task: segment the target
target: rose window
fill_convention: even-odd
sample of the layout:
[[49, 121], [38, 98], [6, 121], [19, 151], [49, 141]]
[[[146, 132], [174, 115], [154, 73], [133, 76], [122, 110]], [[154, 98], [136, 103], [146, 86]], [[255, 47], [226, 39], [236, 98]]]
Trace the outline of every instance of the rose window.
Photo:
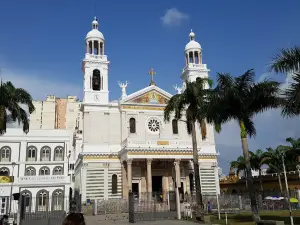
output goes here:
[[158, 120], [153, 118], [151, 118], [148, 122], [148, 129], [152, 132], [158, 132], [160, 127], [160, 124]]

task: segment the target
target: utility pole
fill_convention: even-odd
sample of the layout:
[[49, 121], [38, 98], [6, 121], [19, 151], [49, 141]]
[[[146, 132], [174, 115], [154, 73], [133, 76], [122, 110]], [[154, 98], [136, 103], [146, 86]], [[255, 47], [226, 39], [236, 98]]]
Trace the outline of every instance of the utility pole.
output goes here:
[[286, 190], [287, 195], [286, 193], [286, 195], [289, 207], [289, 211], [291, 223], [291, 225], [294, 225], [294, 223], [293, 219], [291, 206], [289, 193], [288, 186], [287, 178], [286, 173], [286, 169], [284, 161], [284, 153], [282, 153], [282, 161], [284, 173], [285, 182]]

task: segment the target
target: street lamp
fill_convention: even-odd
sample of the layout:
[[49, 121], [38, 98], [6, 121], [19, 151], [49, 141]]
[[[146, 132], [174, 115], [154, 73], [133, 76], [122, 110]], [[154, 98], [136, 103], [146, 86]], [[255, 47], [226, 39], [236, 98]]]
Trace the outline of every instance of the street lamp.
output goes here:
[[282, 153], [282, 161], [284, 173], [285, 182], [286, 188], [286, 193], [288, 194], [286, 194], [289, 207], [289, 211], [290, 215], [291, 225], [294, 225], [294, 223], [293, 219], [291, 206], [289, 193], [288, 186], [287, 178], [286, 173], [286, 169], [284, 161], [284, 153]]
[[12, 196], [13, 198], [12, 193], [14, 181], [14, 168], [16, 165], [16, 163], [14, 162], [12, 162], [12, 176], [13, 180], [11, 184], [10, 194], [9, 209], [9, 214], [11, 214], [12, 206]]

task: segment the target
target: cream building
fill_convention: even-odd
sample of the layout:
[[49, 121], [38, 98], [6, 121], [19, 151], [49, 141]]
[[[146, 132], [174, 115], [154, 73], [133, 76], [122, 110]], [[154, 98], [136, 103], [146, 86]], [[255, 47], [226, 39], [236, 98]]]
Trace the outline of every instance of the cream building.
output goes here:
[[32, 101], [36, 109], [30, 116], [30, 129], [40, 129], [44, 130], [57, 129], [65, 129], [74, 131], [76, 127], [82, 133], [82, 120], [81, 103], [76, 96], [69, 96], [66, 98], [59, 98], [53, 95], [48, 95], [45, 101]]
[[[109, 73], [109, 64], [108, 57], [105, 53], [105, 38], [98, 28], [99, 22], [95, 19], [92, 23], [92, 29], [85, 38], [86, 52], [82, 65], [84, 76], [84, 97], [82, 105], [83, 117], [83, 137], [75, 135], [74, 145], [80, 144], [74, 148], [80, 152], [75, 167], [75, 192], [82, 194], [82, 200], [94, 199], [127, 198], [129, 189], [139, 196], [146, 192], [151, 193], [161, 193], [166, 199], [166, 192], [174, 189], [174, 177], [178, 178], [181, 193], [191, 193], [194, 189], [192, 159], [192, 146], [191, 137], [187, 134], [185, 122], [173, 120], [169, 123], [165, 123], [163, 117], [163, 111], [168, 101], [172, 95], [158, 87], [155, 83], [153, 78], [155, 74], [154, 69], [150, 70], [151, 80], [150, 85], [134, 93], [127, 95], [126, 91], [127, 83], [119, 83], [122, 93], [120, 100], [116, 101], [109, 101], [109, 89], [108, 85]], [[214, 194], [219, 193], [217, 158], [213, 127], [208, 124], [207, 139], [202, 141], [199, 126], [197, 130], [197, 136], [202, 190], [203, 194]], [[190, 40], [184, 49], [186, 65], [182, 73], [182, 87], [175, 87], [178, 93], [185, 88], [185, 81], [195, 81], [197, 77], [208, 77], [207, 65], [202, 63], [202, 50], [200, 44], [195, 41], [195, 34], [191, 31]]]
[[0, 214], [16, 213], [18, 209], [17, 201], [12, 200], [11, 196], [15, 193], [19, 193], [26, 197], [26, 212], [34, 212], [50, 210], [53, 211], [68, 210], [68, 198], [71, 185], [71, 176], [68, 166], [70, 157], [74, 157], [72, 150], [72, 132], [65, 130], [35, 130], [31, 129], [27, 135], [21, 129], [11, 128], [2, 136], [0, 136], [0, 200], [2, 204], [0, 204]]

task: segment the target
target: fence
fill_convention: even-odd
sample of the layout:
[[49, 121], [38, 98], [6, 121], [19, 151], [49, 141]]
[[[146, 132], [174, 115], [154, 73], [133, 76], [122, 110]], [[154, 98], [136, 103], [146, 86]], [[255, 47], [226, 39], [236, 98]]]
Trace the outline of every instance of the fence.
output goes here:
[[[223, 194], [221, 195], [202, 195], [202, 198], [205, 212], [207, 213], [209, 208], [213, 212], [217, 212], [219, 207], [219, 212], [234, 212], [247, 211], [251, 211], [251, 206], [250, 199], [248, 195], [229, 195]], [[266, 211], [285, 210], [289, 209], [288, 203], [286, 199], [276, 200], [272, 200], [264, 199], [260, 196], [257, 196], [256, 200], [258, 207], [259, 211]], [[191, 205], [192, 207], [196, 205], [196, 195], [186, 195], [182, 201]], [[297, 203], [292, 204], [292, 208], [297, 208]], [[207, 206], [210, 205], [210, 207]]]

